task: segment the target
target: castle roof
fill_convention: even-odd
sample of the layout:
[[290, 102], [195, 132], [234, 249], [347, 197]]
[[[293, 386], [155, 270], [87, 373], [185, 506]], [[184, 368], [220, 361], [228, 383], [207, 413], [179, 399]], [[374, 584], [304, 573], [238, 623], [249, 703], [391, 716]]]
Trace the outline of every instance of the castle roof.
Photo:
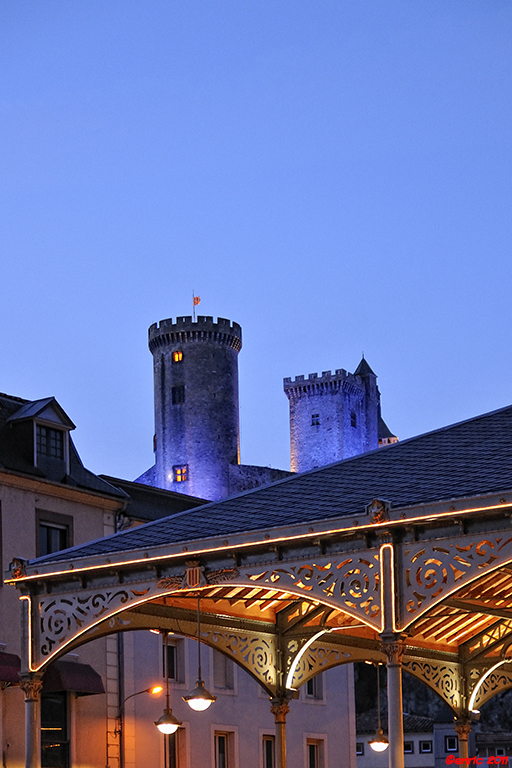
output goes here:
[[379, 440], [384, 439], [397, 437], [389, 429], [387, 425], [382, 418], [379, 413], [378, 420], [378, 436]]
[[356, 514], [365, 514], [365, 508], [374, 499], [387, 499], [393, 511], [450, 500], [504, 492], [512, 489], [512, 405], [505, 408], [326, 466], [273, 483], [218, 502], [214, 502], [80, 546], [42, 558], [37, 562], [51, 562], [157, 546], [199, 541], [218, 536], [251, 533], [298, 524], [305, 525]]
[[364, 356], [353, 374], [356, 376], [364, 377], [368, 375], [376, 375], [369, 365]]

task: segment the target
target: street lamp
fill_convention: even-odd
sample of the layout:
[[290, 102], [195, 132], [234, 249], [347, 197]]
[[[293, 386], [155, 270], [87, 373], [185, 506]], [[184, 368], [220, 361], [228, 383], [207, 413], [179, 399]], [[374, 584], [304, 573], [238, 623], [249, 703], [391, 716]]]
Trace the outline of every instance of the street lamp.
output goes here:
[[160, 732], [164, 734], [171, 734], [175, 732], [182, 723], [173, 715], [169, 705], [169, 678], [167, 666], [168, 662], [168, 632], [166, 632], [164, 637], [165, 657], [166, 690], [166, 706], [163, 715], [156, 721], [153, 722]]
[[217, 697], [213, 695], [205, 688], [205, 684], [202, 679], [201, 666], [201, 653], [200, 630], [200, 597], [198, 594], [197, 607], [197, 631], [198, 653], [198, 678], [196, 682], [196, 687], [186, 696], [182, 696], [183, 700], [187, 702], [192, 709], [196, 711], [205, 711], [211, 704], [215, 702]]
[[157, 685], [131, 694], [124, 699], [119, 709], [119, 714], [117, 720], [117, 725], [114, 734], [116, 736], [122, 733], [124, 721], [125, 705], [128, 700], [134, 697], [142, 694], [147, 693], [155, 695], [163, 691], [163, 687], [161, 685]]
[[384, 734], [381, 725], [380, 696], [380, 678], [379, 663], [376, 664], [377, 676], [377, 689], [378, 719], [378, 726], [376, 730], [374, 738], [368, 742], [373, 751], [380, 752], [384, 751], [389, 747], [389, 742], [387, 738]]
[[121, 768], [124, 768], [124, 725], [125, 705], [128, 700], [143, 693], [147, 693], [155, 695], [163, 691], [163, 688], [160, 684], [131, 694], [124, 699], [120, 707], [115, 730], [114, 731], [114, 736], [120, 736], [120, 762]]

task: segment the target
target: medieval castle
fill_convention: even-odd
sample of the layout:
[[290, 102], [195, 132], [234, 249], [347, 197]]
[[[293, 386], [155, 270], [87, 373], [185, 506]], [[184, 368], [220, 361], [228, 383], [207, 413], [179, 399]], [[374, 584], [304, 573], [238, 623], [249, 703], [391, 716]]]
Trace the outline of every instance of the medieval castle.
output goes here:
[[[149, 327], [149, 347], [154, 360], [155, 465], [138, 478], [138, 482], [210, 500], [217, 500], [287, 477], [290, 471], [240, 464], [238, 376], [238, 355], [242, 346], [241, 325], [223, 318], [199, 316], [196, 321], [186, 316], [162, 321]], [[304, 376], [284, 379], [284, 390], [290, 405], [291, 472], [302, 472], [353, 456], [398, 440], [387, 427], [380, 415], [380, 395], [375, 375], [364, 357], [353, 374], [342, 369]]]

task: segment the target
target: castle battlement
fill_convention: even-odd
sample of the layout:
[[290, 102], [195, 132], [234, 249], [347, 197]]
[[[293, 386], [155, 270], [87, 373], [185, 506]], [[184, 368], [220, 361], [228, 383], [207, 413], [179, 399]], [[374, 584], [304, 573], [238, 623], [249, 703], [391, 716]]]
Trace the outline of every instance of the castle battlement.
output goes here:
[[285, 393], [289, 398], [300, 396], [306, 394], [318, 393], [342, 389], [356, 393], [360, 390], [364, 392], [364, 386], [360, 377], [348, 372], [344, 369], [336, 369], [334, 373], [331, 371], [323, 371], [321, 376], [317, 373], [310, 373], [307, 377], [304, 375], [298, 375], [293, 379], [289, 377], [283, 378], [283, 384]]
[[151, 325], [149, 329], [149, 346], [151, 353], [159, 347], [170, 346], [184, 343], [205, 341], [228, 345], [238, 352], [242, 346], [242, 330], [239, 324], [228, 319], [219, 317], [215, 322], [213, 316], [205, 316], [199, 315], [195, 321], [189, 316], [165, 319]]

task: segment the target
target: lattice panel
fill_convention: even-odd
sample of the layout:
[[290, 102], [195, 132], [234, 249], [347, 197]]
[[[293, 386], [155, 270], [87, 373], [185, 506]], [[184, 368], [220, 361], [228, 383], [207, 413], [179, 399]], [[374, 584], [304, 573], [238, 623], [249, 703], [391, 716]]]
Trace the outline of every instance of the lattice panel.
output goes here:
[[271, 694], [275, 694], [277, 681], [276, 661], [277, 657], [274, 640], [270, 638], [265, 638], [252, 633], [243, 632], [239, 633], [213, 630], [201, 631], [201, 638], [209, 645], [225, 653], [250, 672], [258, 679]]
[[310, 562], [283, 566], [253, 573], [247, 572], [249, 579], [253, 582], [304, 596], [310, 599], [315, 599], [341, 609], [380, 630], [380, 615], [381, 611], [380, 594], [379, 553], [377, 549], [365, 550], [365, 555], [353, 555], [335, 559], [316, 559]]
[[434, 605], [475, 578], [488, 572], [495, 568], [512, 560], [512, 536], [503, 533], [499, 535], [492, 534], [485, 537], [461, 536], [453, 541], [442, 544], [438, 541], [434, 543], [412, 545], [408, 544], [401, 545], [401, 567], [400, 572], [402, 600], [400, 627], [403, 629]]
[[405, 658], [402, 663], [403, 669], [421, 680], [441, 696], [446, 703], [459, 715], [463, 706], [463, 682], [461, 676], [461, 666], [455, 663], [445, 663]]
[[491, 628], [477, 637], [474, 642], [468, 643], [469, 653], [473, 658], [481, 653], [483, 653], [489, 648], [497, 647], [501, 640], [507, 639], [512, 640], [512, 620], [505, 620]]
[[[291, 689], [296, 689], [321, 672], [344, 663], [367, 660], [373, 655], [366, 649], [350, 648], [328, 643], [322, 637], [310, 645], [300, 657], [295, 669], [290, 685]], [[286, 673], [287, 676], [294, 661], [306, 643], [306, 639], [294, 639], [288, 641], [286, 650], [287, 654], [286, 661]], [[382, 654], [375, 652], [375, 660], [381, 660]]]
[[[505, 690], [512, 688], [512, 669], [510, 670], [500, 667], [489, 674], [484, 680], [480, 687], [473, 706], [474, 709], [480, 709], [481, 706], [495, 695]], [[472, 670], [470, 674], [470, 695], [481, 678], [486, 672], [481, 669], [477, 670]]]

